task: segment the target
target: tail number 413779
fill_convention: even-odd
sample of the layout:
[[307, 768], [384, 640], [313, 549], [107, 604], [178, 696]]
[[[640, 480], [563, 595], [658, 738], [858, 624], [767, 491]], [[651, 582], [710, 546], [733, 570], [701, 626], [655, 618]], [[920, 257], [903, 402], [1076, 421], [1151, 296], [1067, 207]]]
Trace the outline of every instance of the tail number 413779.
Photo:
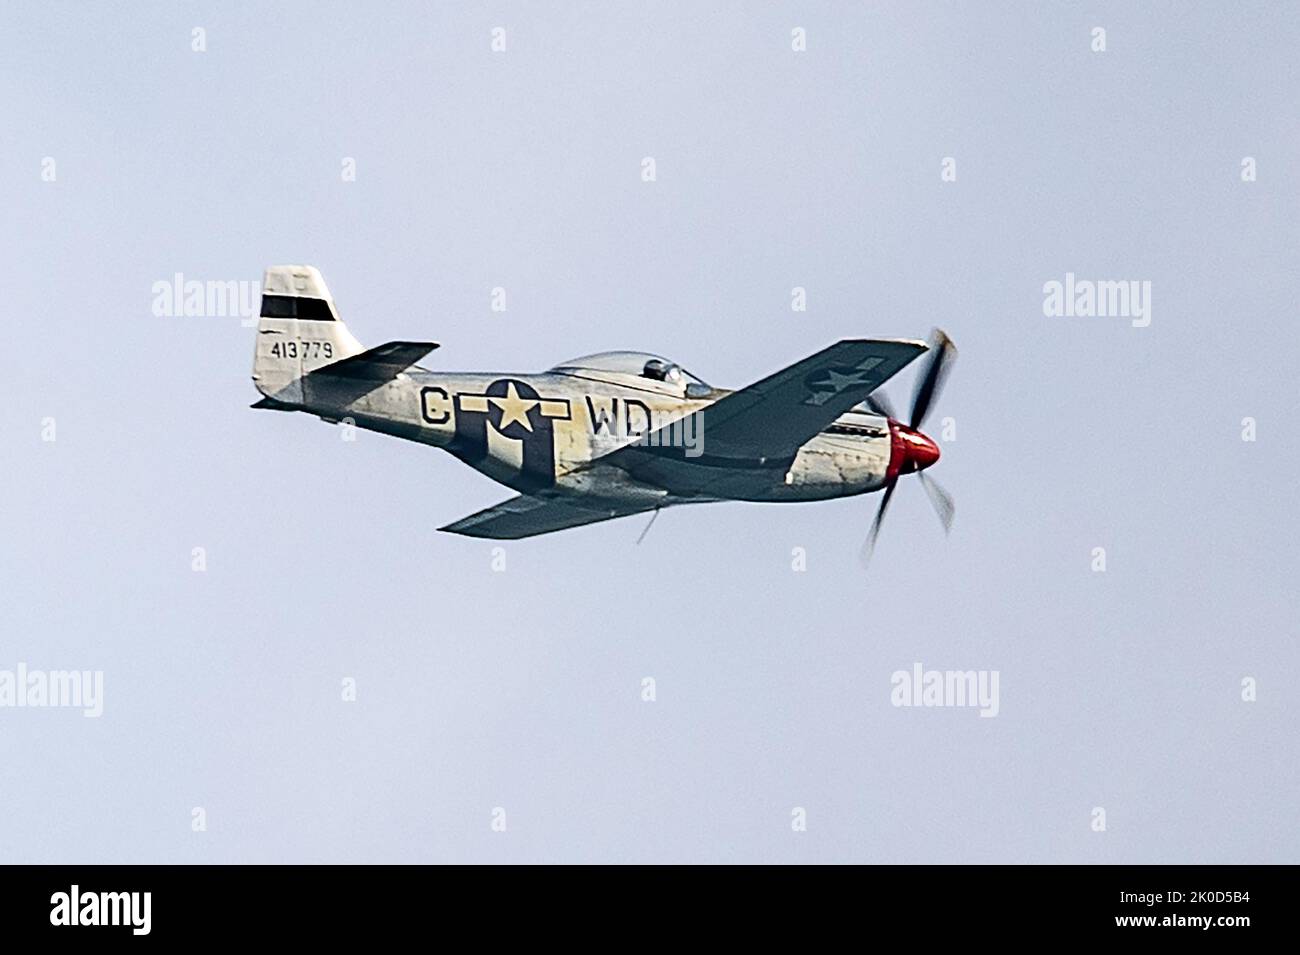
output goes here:
[[318, 357], [333, 358], [333, 347], [331, 342], [318, 340], [290, 340], [271, 344], [270, 355], [279, 358], [309, 358]]

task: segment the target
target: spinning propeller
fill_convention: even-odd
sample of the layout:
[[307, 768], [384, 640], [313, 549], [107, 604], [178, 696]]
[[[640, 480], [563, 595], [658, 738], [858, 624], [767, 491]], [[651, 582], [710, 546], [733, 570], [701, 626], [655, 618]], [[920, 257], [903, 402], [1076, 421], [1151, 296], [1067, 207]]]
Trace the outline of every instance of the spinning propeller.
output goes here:
[[864, 565], [872, 554], [883, 518], [901, 475], [916, 473], [947, 533], [950, 529], [955, 511], [953, 499], [939, 484], [922, 472], [938, 460], [940, 452], [934, 441], [919, 431], [957, 355], [955, 346], [946, 333], [936, 327], [931, 336], [928, 363], [916, 382], [908, 424], [901, 424], [883, 392], [877, 392], [866, 397], [866, 403], [872, 411], [888, 419], [891, 439], [891, 452], [884, 493], [862, 552]]

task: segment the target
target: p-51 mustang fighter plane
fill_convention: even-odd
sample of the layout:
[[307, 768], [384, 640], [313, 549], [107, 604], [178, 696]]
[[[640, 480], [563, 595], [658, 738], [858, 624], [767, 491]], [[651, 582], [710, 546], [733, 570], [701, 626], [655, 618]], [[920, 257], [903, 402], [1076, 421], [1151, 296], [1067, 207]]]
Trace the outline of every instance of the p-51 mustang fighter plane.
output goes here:
[[[264, 397], [253, 408], [304, 412], [445, 449], [519, 494], [440, 529], [472, 537], [517, 539], [681, 504], [718, 501], [791, 502], [820, 500], [885, 490], [864, 551], [869, 553], [900, 475], [918, 473], [946, 528], [954, 512], [950, 497], [921, 471], [938, 461], [939, 448], [920, 428], [956, 352], [949, 338], [937, 329], [931, 344], [910, 340], [842, 340], [739, 391], [714, 388], [663, 357], [633, 352], [610, 352], [575, 359], [538, 374], [432, 372], [416, 364], [438, 344], [397, 340], [365, 350], [344, 325], [319, 271], [308, 266], [275, 266], [265, 272], [253, 372], [254, 383]], [[918, 379], [908, 425], [899, 421], [876, 389], [928, 349], [930, 361]]]

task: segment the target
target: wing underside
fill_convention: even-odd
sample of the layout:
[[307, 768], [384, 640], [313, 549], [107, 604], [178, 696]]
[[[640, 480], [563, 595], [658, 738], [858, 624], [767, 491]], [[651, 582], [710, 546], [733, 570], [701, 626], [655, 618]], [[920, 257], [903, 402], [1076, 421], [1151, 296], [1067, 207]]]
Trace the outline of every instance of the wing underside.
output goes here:
[[654, 510], [655, 504], [620, 504], [611, 506], [579, 505], [557, 500], [547, 500], [527, 495], [519, 495], [445, 526], [439, 530], [473, 537], [499, 539], [519, 539]]

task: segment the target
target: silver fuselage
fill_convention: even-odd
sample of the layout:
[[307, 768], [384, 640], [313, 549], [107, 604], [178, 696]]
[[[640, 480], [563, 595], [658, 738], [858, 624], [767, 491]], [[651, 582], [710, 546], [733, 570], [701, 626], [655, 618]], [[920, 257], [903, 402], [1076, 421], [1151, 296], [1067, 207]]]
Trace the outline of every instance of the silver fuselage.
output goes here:
[[719, 500], [790, 502], [830, 499], [877, 490], [885, 484], [892, 450], [887, 418], [857, 410], [841, 415], [832, 426], [803, 444], [791, 461], [717, 459], [710, 455], [706, 429], [688, 437], [694, 443], [650, 479], [640, 470], [635, 478], [623, 468], [601, 463], [600, 458], [668, 424], [681, 421], [729, 393], [720, 389], [698, 397], [687, 397], [681, 386], [609, 373], [596, 377], [575, 373], [510, 374], [437, 373], [414, 367], [362, 394], [354, 381], [317, 374], [305, 378], [298, 408], [329, 421], [341, 422], [445, 449], [491, 478], [519, 492], [549, 496], [579, 495], [616, 502], [676, 503]]

